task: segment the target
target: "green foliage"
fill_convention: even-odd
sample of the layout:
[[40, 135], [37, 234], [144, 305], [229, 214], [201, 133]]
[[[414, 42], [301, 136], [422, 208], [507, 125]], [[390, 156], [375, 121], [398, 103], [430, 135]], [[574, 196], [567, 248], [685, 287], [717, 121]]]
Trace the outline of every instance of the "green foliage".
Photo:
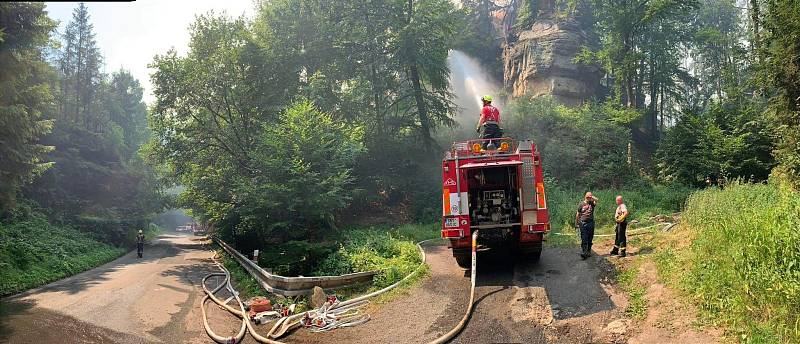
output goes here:
[[639, 180], [632, 166], [628, 164], [628, 155], [627, 148], [630, 137], [629, 130], [615, 122], [617, 112], [609, 111], [607, 107], [590, 104], [580, 108], [569, 108], [558, 104], [550, 97], [518, 98], [509, 108], [507, 131], [510, 136], [522, 139], [526, 138], [533, 139], [542, 155], [545, 173], [561, 185], [572, 185], [584, 187], [601, 187], [620, 186]]
[[126, 152], [131, 148], [124, 145], [121, 139], [116, 139], [113, 132], [92, 132], [72, 123], [59, 121], [51, 134], [43, 138], [43, 142], [57, 148], [46, 156], [53, 162], [54, 166], [25, 188], [25, 195], [43, 207], [48, 208], [53, 215], [68, 219], [83, 216], [90, 216], [108, 218], [143, 218], [159, 210], [163, 202], [153, 172], [136, 156], [127, 159]]
[[0, 224], [0, 297], [32, 288], [81, 272], [112, 260], [126, 251], [95, 240], [91, 236], [67, 226], [54, 225], [47, 220], [45, 216], [37, 211], [27, 210], [27, 215], [23, 212]]
[[50, 33], [56, 26], [55, 22], [48, 18], [42, 3], [1, 3], [0, 8], [0, 181], [0, 217], [4, 216], [15, 206], [17, 193], [21, 185], [46, 169], [50, 165], [42, 162], [43, 155], [52, 148], [40, 144], [38, 140], [51, 130], [52, 122], [41, 118], [44, 111], [52, 98], [47, 82], [49, 70], [43, 56], [43, 51], [48, 42]]
[[616, 278], [618, 284], [628, 295], [629, 299], [629, 303], [625, 310], [627, 316], [639, 319], [644, 319], [647, 314], [647, 299], [645, 298], [646, 290], [646, 286], [642, 286], [640, 282], [637, 281], [637, 277], [639, 270], [637, 266], [628, 267], [617, 273]]
[[335, 217], [347, 208], [361, 212], [373, 207], [375, 200], [394, 200], [421, 214], [425, 204], [408, 206], [418, 195], [428, 196], [426, 183], [414, 177], [420, 166], [436, 165], [427, 156], [435, 148], [430, 136], [437, 127], [450, 124], [453, 107], [450, 99], [446, 59], [456, 29], [462, 25], [463, 14], [446, 0], [400, 1], [305, 1], [285, 0], [260, 4], [255, 20], [233, 19], [211, 13], [199, 17], [191, 29], [190, 52], [182, 58], [173, 51], [155, 58], [153, 79], [157, 101], [149, 120], [154, 135], [147, 148], [149, 162], [163, 166], [170, 181], [187, 187], [179, 201], [213, 223], [243, 249], [274, 245], [285, 242], [323, 239], [335, 225]]
[[341, 243], [339, 249], [320, 262], [314, 273], [316, 275], [335, 275], [353, 272], [378, 270], [379, 274], [375, 276], [373, 288], [379, 289], [395, 283], [415, 270], [422, 261], [416, 243], [422, 240], [438, 237], [439, 233], [438, 223], [422, 225], [404, 225], [397, 228], [379, 228], [349, 229], [340, 233]]
[[800, 129], [800, 73], [800, 8], [800, 4], [796, 1], [778, 0], [769, 0], [764, 2], [764, 9], [766, 13], [763, 24], [767, 34], [762, 51], [758, 51], [763, 55], [763, 78], [770, 94], [770, 107], [768, 113], [775, 122], [776, 126], [777, 144], [775, 154], [779, 164], [779, 171], [789, 177], [793, 182], [795, 187], [800, 187]]
[[797, 326], [800, 313], [800, 253], [797, 249], [800, 241], [800, 197], [787, 187], [774, 184], [742, 184], [734, 183], [724, 189], [709, 189], [695, 193], [688, 199], [686, 209], [682, 216], [683, 223], [698, 235], [689, 252], [687, 272], [682, 276], [684, 287], [698, 303], [706, 319], [717, 324], [722, 324], [747, 343], [787, 343], [800, 341], [800, 333]]
[[551, 226], [554, 230], [564, 231], [564, 229], [574, 228], [575, 216], [579, 203], [586, 191], [590, 191], [599, 199], [595, 214], [595, 220], [598, 231], [611, 228], [614, 224], [613, 214], [616, 208], [615, 199], [616, 195], [622, 195], [630, 212], [629, 220], [636, 220], [643, 222], [656, 215], [665, 215], [674, 213], [682, 210], [686, 199], [694, 189], [678, 185], [660, 186], [653, 186], [644, 183], [640, 185], [615, 188], [589, 189], [566, 188], [558, 185], [547, 185], [546, 190]]
[[669, 129], [660, 144], [657, 154], [659, 175], [662, 180], [669, 182], [678, 182], [696, 186], [702, 186], [709, 182], [714, 184], [722, 182], [726, 179], [744, 178], [756, 181], [766, 180], [774, 163], [772, 155], [773, 145], [768, 123], [761, 114], [761, 108], [752, 104], [741, 107], [725, 104], [713, 103], [702, 115], [685, 114], [673, 128]]

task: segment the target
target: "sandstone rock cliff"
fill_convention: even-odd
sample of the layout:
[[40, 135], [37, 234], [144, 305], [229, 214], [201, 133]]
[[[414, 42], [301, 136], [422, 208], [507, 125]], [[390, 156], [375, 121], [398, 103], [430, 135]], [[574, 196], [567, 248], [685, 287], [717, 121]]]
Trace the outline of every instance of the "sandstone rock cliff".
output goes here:
[[504, 49], [504, 81], [514, 97], [522, 96], [527, 93], [534, 96], [551, 95], [558, 101], [566, 105], [578, 106], [596, 95], [602, 75], [598, 67], [574, 63], [574, 57], [581, 51], [582, 47], [590, 44], [588, 33], [575, 17], [558, 18], [551, 2], [541, 1], [538, 15], [531, 27], [512, 30]]

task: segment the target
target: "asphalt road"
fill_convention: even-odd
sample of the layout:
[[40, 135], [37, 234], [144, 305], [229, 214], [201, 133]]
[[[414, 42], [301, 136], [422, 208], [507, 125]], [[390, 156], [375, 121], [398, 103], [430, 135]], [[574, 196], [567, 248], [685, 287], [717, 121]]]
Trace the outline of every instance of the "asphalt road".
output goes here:
[[[536, 263], [515, 257], [507, 252], [483, 252], [479, 254], [475, 308], [467, 326], [451, 343], [556, 343], [560, 344], [587, 343], [621, 343], [621, 338], [603, 329], [612, 321], [624, 318], [624, 296], [613, 284], [614, 266], [607, 261], [607, 257], [596, 255], [585, 261], [581, 260], [576, 248], [546, 248], [541, 261]], [[372, 319], [366, 324], [325, 333], [311, 333], [300, 329], [285, 340], [291, 343], [426, 343], [449, 331], [461, 318], [466, 308], [469, 295], [469, 273], [458, 267], [446, 246], [427, 246], [426, 251], [431, 274], [427, 279], [401, 296], [370, 311]]]
[[[0, 305], [0, 343], [212, 343], [202, 328], [200, 304], [203, 294], [200, 284], [203, 276], [216, 270], [211, 261], [212, 252], [198, 240], [187, 236], [165, 235], [146, 248], [144, 259], [137, 259], [133, 252], [103, 266], [2, 301]], [[619, 339], [603, 330], [611, 321], [623, 318], [620, 294], [609, 279], [614, 272], [606, 257], [596, 256], [582, 262], [574, 248], [547, 248], [539, 264], [520, 259], [503, 252], [486, 252], [479, 255], [476, 303], [473, 315], [465, 329], [452, 343], [619, 343]], [[368, 308], [373, 318], [365, 324], [324, 333], [313, 333], [300, 329], [281, 340], [290, 343], [425, 343], [450, 330], [462, 317], [469, 294], [469, 273], [457, 267], [447, 247], [432, 245], [425, 247], [431, 274], [425, 280], [386, 303]], [[217, 307], [208, 304], [211, 325], [220, 335], [231, 335], [238, 327], [237, 320]], [[244, 343], [255, 343], [248, 335]]]
[[138, 259], [133, 251], [114, 261], [94, 269], [0, 301], [0, 343], [151, 343], [155, 342], [192, 343], [209, 341], [203, 329], [199, 306], [203, 293], [200, 283], [203, 276], [215, 269], [211, 262], [212, 252], [194, 237], [181, 235], [161, 235], [152, 244], [145, 247], [144, 258]]

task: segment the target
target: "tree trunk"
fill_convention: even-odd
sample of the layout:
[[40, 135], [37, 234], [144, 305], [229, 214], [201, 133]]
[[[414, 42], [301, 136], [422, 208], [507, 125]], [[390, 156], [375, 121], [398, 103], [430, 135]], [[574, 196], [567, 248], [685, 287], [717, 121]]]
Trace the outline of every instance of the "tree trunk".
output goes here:
[[[410, 44], [411, 56], [409, 63], [409, 69], [415, 101], [416, 103], [418, 116], [420, 121], [422, 138], [425, 145], [426, 149], [432, 149], [432, 140], [430, 130], [430, 121], [425, 101], [416, 59], [416, 44]], [[409, 9], [408, 14], [407, 24], [410, 25], [413, 17], [413, 0], [408, 0], [408, 5]]]
[[755, 52], [757, 57], [758, 55], [757, 51], [760, 47], [760, 8], [758, 0], [749, 0], [750, 8], [750, 16], [753, 33], [753, 39], [751, 42], [751, 50]]

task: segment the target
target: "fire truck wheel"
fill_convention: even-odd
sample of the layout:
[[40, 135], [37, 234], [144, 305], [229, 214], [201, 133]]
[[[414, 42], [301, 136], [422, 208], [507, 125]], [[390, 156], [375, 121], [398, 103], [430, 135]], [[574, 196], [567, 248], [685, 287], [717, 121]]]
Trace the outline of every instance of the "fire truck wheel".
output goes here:
[[533, 262], [535, 263], [539, 261], [541, 257], [541, 251], [536, 251], [538, 252], [531, 252], [524, 255], [522, 256], [528, 261]]
[[469, 270], [471, 267], [471, 251], [469, 250], [454, 250], [453, 255], [459, 267]]
[[540, 260], [542, 251], [543, 250], [543, 246], [541, 242], [536, 242], [536, 243], [525, 245], [520, 245], [518, 250], [518, 254], [519, 258], [523, 259], [523, 260], [536, 263]]

